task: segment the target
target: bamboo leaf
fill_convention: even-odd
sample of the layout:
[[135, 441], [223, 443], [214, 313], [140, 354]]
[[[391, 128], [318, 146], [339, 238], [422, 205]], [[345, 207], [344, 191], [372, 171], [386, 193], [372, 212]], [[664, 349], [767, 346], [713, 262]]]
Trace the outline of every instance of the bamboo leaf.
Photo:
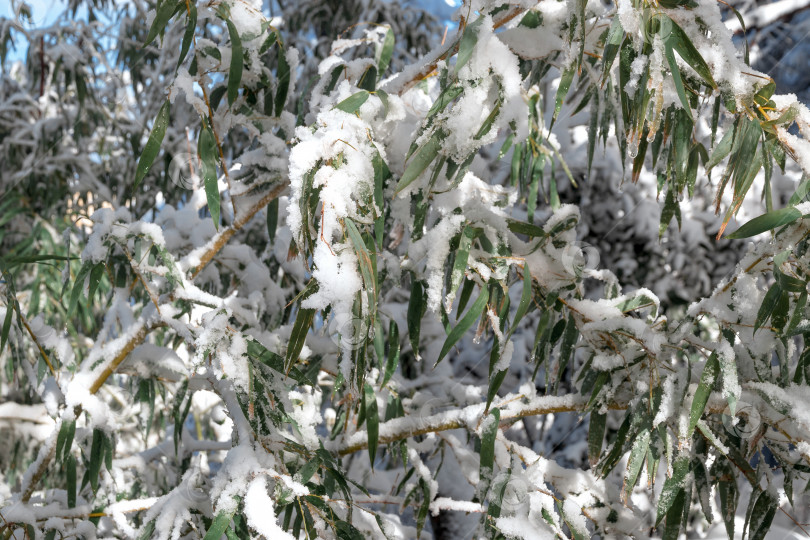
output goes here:
[[217, 514], [205, 535], [204, 540], [220, 540], [221, 537], [229, 527], [235, 511], [229, 511], [231, 512], [222, 511]]
[[446, 301], [449, 307], [454, 300], [459, 287], [464, 277], [468, 261], [469, 253], [475, 233], [475, 229], [470, 226], [465, 226], [461, 233], [458, 248], [455, 253], [455, 257], [451, 274], [450, 284], [447, 291]]
[[485, 286], [477, 299], [466, 314], [453, 329], [445, 340], [438, 358], [434, 366], [438, 365], [450, 350], [461, 338], [474, 323], [483, 312], [488, 300], [488, 291]]
[[189, 8], [188, 14], [189, 18], [184, 34], [182, 42], [180, 55], [177, 64], [177, 69], [182, 64], [188, 52], [193, 39], [196, 28], [197, 18], [197, 11], [196, 2], [191, 2], [188, 4]]
[[549, 130], [552, 128], [560, 111], [565, 98], [573, 80], [576, 70], [576, 66], [572, 65], [563, 71], [558, 88], [556, 93], [554, 110], [551, 123]]
[[398, 327], [395, 321], [392, 319], [389, 326], [389, 345], [388, 356], [383, 379], [381, 386], [382, 387], [386, 385], [393, 375], [399, 363], [400, 351], [399, 336]]
[[89, 275], [89, 285], [88, 300], [92, 301], [95, 293], [100, 283], [105, 267], [104, 263], [99, 263], [94, 265]]
[[476, 44], [478, 40], [478, 32], [485, 17], [481, 16], [473, 22], [467, 25], [464, 29], [459, 45], [459, 49], [455, 66], [455, 72], [458, 73], [461, 68], [469, 61], [471, 57]]
[[237, 30], [232, 21], [228, 20], [227, 25], [231, 42], [232, 52], [229, 69], [228, 82], [228, 98], [229, 106], [232, 106], [238, 95], [238, 91], [241, 84], [243, 65], [243, 51], [241, 39]]
[[785, 225], [792, 223], [802, 217], [801, 211], [793, 207], [787, 207], [773, 211], [757, 217], [746, 223], [732, 233], [726, 236], [730, 239], [748, 238], [776, 228]]
[[269, 240], [271, 244], [274, 243], [278, 224], [279, 208], [279, 199], [275, 198], [267, 205], [267, 228]]
[[393, 54], [395, 42], [395, 36], [393, 30], [389, 28], [381, 45], [378, 49], [376, 56], [377, 72], [379, 77], [382, 78], [390, 63]]
[[619, 17], [614, 17], [607, 35], [603, 56], [603, 83], [607, 78], [620, 48], [621, 43], [624, 36], [624, 31], [621, 25]]
[[179, 2], [171, 0], [164, 0], [158, 8], [156, 14], [144, 43], [144, 47], [150, 44], [165, 28], [168, 22], [177, 9]]
[[594, 409], [590, 414], [588, 437], [588, 455], [591, 466], [594, 467], [598, 462], [601, 455], [606, 426], [606, 414], [602, 414]]
[[720, 365], [717, 353], [713, 352], [705, 364], [698, 387], [693, 398], [690, 413], [687, 437], [691, 437], [698, 422], [701, 418], [716, 381], [717, 376], [720, 370]]
[[292, 330], [287, 350], [285, 365], [285, 371], [289, 371], [298, 359], [305, 343], [306, 336], [314, 320], [316, 310], [312, 309], [299, 307], [299, 309]]
[[364, 388], [365, 394], [365, 410], [368, 438], [368, 452], [372, 470], [374, 469], [374, 463], [377, 449], [379, 432], [379, 422], [378, 407], [374, 390], [370, 384], [366, 383]]
[[137, 165], [135, 181], [133, 187], [133, 191], [138, 187], [140, 183], [149, 171], [160, 149], [169, 120], [170, 112], [170, 102], [167, 100], [162, 106], [157, 115], [154, 121], [151, 133], [140, 157]]
[[672, 476], [666, 479], [661, 493], [659, 497], [655, 525], [657, 526], [668, 512], [675, 502], [676, 497], [683, 491], [683, 482], [689, 470], [690, 461], [688, 456], [682, 455], [675, 460]]
[[624, 477], [623, 492], [623, 500], [628, 501], [637, 482], [650, 445], [651, 431], [646, 427], [636, 438], [633, 443]]
[[73, 508], [76, 506], [77, 484], [77, 467], [76, 458], [71, 454], [69, 454], [66, 459], [66, 476], [67, 500], [68, 508]]
[[778, 282], [772, 285], [767, 292], [758, 311], [754, 327], [754, 333], [758, 329], [769, 319], [782, 295], [782, 289]]
[[93, 435], [90, 454], [90, 459], [88, 469], [88, 473], [90, 482], [93, 492], [97, 492], [102, 462], [104, 455], [105, 442], [106, 434], [101, 430], [97, 428], [93, 430]]
[[281, 42], [278, 42], [277, 67], [276, 75], [278, 82], [277, 91], [274, 100], [275, 116], [280, 117], [286, 103], [289, 92], [289, 88], [291, 80], [291, 69], [287, 61], [285, 52]]
[[441, 139], [440, 132], [436, 132], [431, 137], [418, 151], [411, 159], [397, 185], [396, 192], [399, 193], [414, 181], [431, 163], [436, 157], [441, 147]]
[[72, 314], [76, 308], [79, 298], [84, 287], [85, 280], [87, 277], [91, 269], [91, 263], [88, 261], [83, 264], [77, 276], [71, 291], [71, 295], [69, 300], [68, 315]]
[[348, 113], [353, 114], [366, 102], [369, 97], [369, 92], [365, 90], [361, 90], [337, 104], [335, 107], [336, 108]]
[[220, 210], [220, 196], [218, 184], [217, 167], [218, 158], [215, 138], [210, 128], [207, 125], [200, 130], [198, 145], [198, 151], [201, 161], [201, 169], [209, 211], [212, 217], [215, 227], [219, 228]]
[[670, 33], [667, 37], [665, 43], [673, 48], [690, 67], [703, 79], [706, 84], [712, 88], [717, 88], [717, 85], [713, 79], [711, 71], [705, 61], [681, 27], [676, 23], [667, 17], [669, 23], [672, 27]]

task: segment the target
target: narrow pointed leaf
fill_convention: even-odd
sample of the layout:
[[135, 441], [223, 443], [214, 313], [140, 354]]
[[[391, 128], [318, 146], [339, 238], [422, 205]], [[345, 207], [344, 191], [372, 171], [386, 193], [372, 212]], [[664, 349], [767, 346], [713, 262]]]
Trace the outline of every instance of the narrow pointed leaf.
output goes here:
[[801, 213], [798, 209], [791, 207], [788, 207], [773, 211], [757, 217], [746, 223], [732, 233], [726, 236], [730, 239], [748, 238], [784, 225], [792, 223], [802, 217]]
[[150, 169], [154, 161], [160, 150], [161, 145], [169, 121], [170, 111], [170, 102], [167, 100], [160, 109], [153, 124], [152, 130], [137, 165], [135, 181], [133, 187], [133, 191], [137, 188]]
[[229, 70], [228, 81], [228, 98], [229, 106], [232, 106], [238, 95], [238, 91], [241, 84], [243, 65], [243, 51], [241, 39], [237, 30], [232, 21], [228, 20], [227, 25], [231, 42], [232, 53]]
[[445, 340], [438, 358], [434, 366], [438, 364], [474, 323], [483, 312], [488, 300], [488, 291], [485, 286], [477, 299], [466, 314], [453, 329]]

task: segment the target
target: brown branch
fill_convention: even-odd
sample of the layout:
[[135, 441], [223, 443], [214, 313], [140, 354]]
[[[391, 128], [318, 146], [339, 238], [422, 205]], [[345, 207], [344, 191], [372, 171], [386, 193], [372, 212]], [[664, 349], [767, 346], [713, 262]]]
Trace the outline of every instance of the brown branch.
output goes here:
[[[382, 445], [415, 436], [461, 428], [470, 428], [472, 419], [483, 419], [484, 404], [475, 404], [461, 409], [441, 413], [424, 418], [412, 416], [396, 418], [380, 424], [379, 431], [378, 444]], [[532, 403], [504, 408], [501, 412], [500, 425], [507, 425], [526, 417], [565, 412], [585, 412], [589, 401], [586, 397], [578, 396], [573, 399], [569, 396], [544, 396]], [[360, 431], [350, 436], [350, 441], [337, 448], [337, 453], [342, 456], [357, 452], [368, 448], [368, 437], [366, 431]], [[707, 405], [706, 413], [722, 413], [725, 409], [725, 400], [717, 394]], [[617, 401], [608, 404], [609, 410], [627, 410], [628, 401]]]
[[200, 272], [205, 267], [230, 239], [237, 232], [260, 210], [273, 200], [280, 196], [283, 191], [290, 185], [285, 181], [275, 186], [254, 205], [244, 213], [235, 218], [234, 223], [230, 226], [224, 229], [214, 237], [213, 244], [200, 258], [200, 262], [196, 266], [191, 274], [191, 279], [194, 279]]
[[[458, 50], [459, 45], [463, 32], [459, 30], [454, 39], [443, 46], [438, 55], [431, 61], [420, 69], [406, 81], [400, 83], [395, 79], [388, 84], [386, 89], [401, 95], [429, 75], [436, 69], [438, 62], [454, 55]], [[493, 29], [497, 29], [506, 24], [519, 15], [529, 10], [529, 8], [523, 7], [513, 7], [496, 17], [493, 21]]]
[[[193, 274], [192, 279], [203, 269], [224, 246], [231, 237], [246, 224], [260, 210], [284, 191], [288, 185], [287, 181], [281, 183], [272, 189], [245, 212], [235, 219], [233, 224], [219, 233], [211, 246], [200, 258], [200, 263]], [[151, 330], [163, 325], [160, 321], [149, 324], [143, 322], [142, 328], [132, 336], [116, 355], [104, 368], [89, 388], [90, 394], [95, 394], [115, 371], [133, 349], [142, 343]], [[22, 502], [27, 503], [32, 495], [36, 486], [45, 474], [49, 465], [55, 454], [56, 437], [52, 437], [45, 443], [50, 445], [47, 455], [39, 464], [32, 476], [29, 484], [22, 494]]]

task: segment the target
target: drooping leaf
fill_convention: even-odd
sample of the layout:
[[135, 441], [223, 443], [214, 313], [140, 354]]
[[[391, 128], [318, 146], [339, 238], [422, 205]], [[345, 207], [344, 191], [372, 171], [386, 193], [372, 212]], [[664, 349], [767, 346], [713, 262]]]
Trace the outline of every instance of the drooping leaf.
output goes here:
[[88, 472], [90, 483], [94, 493], [97, 491], [102, 462], [104, 455], [104, 450], [106, 434], [101, 430], [97, 428], [93, 430], [93, 435], [90, 454], [90, 460], [88, 468]]
[[389, 28], [380, 47], [378, 48], [376, 56], [377, 72], [379, 77], [382, 78], [390, 63], [393, 54], [395, 42], [395, 36], [393, 30]]
[[228, 101], [231, 107], [238, 96], [238, 91], [241, 84], [243, 65], [243, 52], [242, 43], [238, 31], [232, 21], [228, 19], [227, 25], [231, 42], [232, 53], [229, 70], [228, 81]]
[[717, 376], [720, 370], [720, 365], [717, 353], [713, 352], [705, 364], [698, 387], [695, 392], [690, 411], [687, 437], [691, 437], [698, 422], [701, 418], [712, 391], [714, 387]]
[[438, 358], [434, 366], [439, 364], [450, 350], [461, 338], [474, 323], [483, 312], [488, 300], [488, 289], [484, 287], [479, 296], [462, 319], [452, 330], [446, 339], [443, 345]]
[[576, 70], [576, 66], [572, 65], [565, 69], [562, 74], [559, 85], [557, 89], [555, 100], [555, 105], [550, 128], [553, 126], [560, 111], [563, 103], [573, 80]]
[[275, 116], [280, 117], [284, 109], [289, 91], [291, 79], [291, 67], [287, 61], [285, 52], [281, 42], [278, 42], [277, 67], [277, 90], [274, 100]]
[[399, 363], [400, 351], [399, 334], [398, 327], [395, 321], [392, 319], [389, 326], [389, 345], [387, 361], [381, 386], [385, 386], [394, 374]]
[[133, 186], [133, 191], [137, 188], [150, 169], [160, 149], [169, 120], [170, 112], [170, 102], [167, 100], [160, 109], [154, 121], [150, 135], [138, 162], [135, 180]]
[[150, 44], [165, 28], [169, 20], [175, 12], [181, 1], [180, 2], [173, 0], [164, 0], [158, 8], [155, 16], [144, 43], [144, 47]]
[[218, 160], [216, 140], [214, 134], [207, 125], [200, 130], [198, 145], [198, 152], [200, 157], [201, 169], [208, 206], [215, 227], [219, 228], [220, 210], [220, 196], [218, 184], [217, 165]]
[[379, 430], [379, 419], [378, 408], [374, 389], [370, 384], [366, 383], [364, 388], [365, 394], [365, 411], [368, 439], [368, 452], [372, 470], [374, 469], [374, 464], [378, 442]]
[[458, 73], [461, 68], [469, 61], [471, 57], [478, 40], [478, 32], [484, 20], [483, 15], [471, 23], [467, 24], [463, 32], [459, 45], [459, 49], [455, 66], [455, 72]]
[[678, 494], [682, 492], [684, 479], [689, 470], [690, 458], [686, 455], [681, 455], [674, 460], [672, 476], [666, 479], [658, 500], [657, 512], [655, 523], [657, 527], [672, 506]]
[[430, 138], [418, 151], [411, 159], [397, 185], [396, 192], [399, 193], [414, 181], [432, 162], [436, 157], [441, 147], [442, 136], [440, 132], [436, 132]]
[[197, 18], [197, 11], [196, 2], [189, 2], [188, 6], [189, 12], [188, 10], [189, 19], [185, 30], [181, 47], [181, 51], [178, 60], [177, 65], [178, 69], [182, 64], [188, 52], [193, 39], [196, 28]]

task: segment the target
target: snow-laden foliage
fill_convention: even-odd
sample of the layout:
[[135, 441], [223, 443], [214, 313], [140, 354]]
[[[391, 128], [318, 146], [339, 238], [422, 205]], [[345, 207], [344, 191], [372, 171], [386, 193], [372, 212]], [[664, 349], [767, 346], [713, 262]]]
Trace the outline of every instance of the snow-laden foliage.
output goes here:
[[[2, 338], [0, 530], [6, 538], [416, 538], [556, 538], [739, 535], [760, 539], [780, 523], [806, 523], [810, 464], [809, 217], [810, 111], [793, 96], [784, 96], [736, 50], [715, 0], [666, 2], [466, 1], [456, 13], [457, 29], [444, 31], [431, 16], [392, 2], [352, 1], [261, 2], [164, 0], [115, 4], [74, 2], [68, 21], [41, 29], [18, 18], [0, 20], [3, 67], [0, 88]], [[737, 214], [751, 219], [729, 235], [725, 230]]]

